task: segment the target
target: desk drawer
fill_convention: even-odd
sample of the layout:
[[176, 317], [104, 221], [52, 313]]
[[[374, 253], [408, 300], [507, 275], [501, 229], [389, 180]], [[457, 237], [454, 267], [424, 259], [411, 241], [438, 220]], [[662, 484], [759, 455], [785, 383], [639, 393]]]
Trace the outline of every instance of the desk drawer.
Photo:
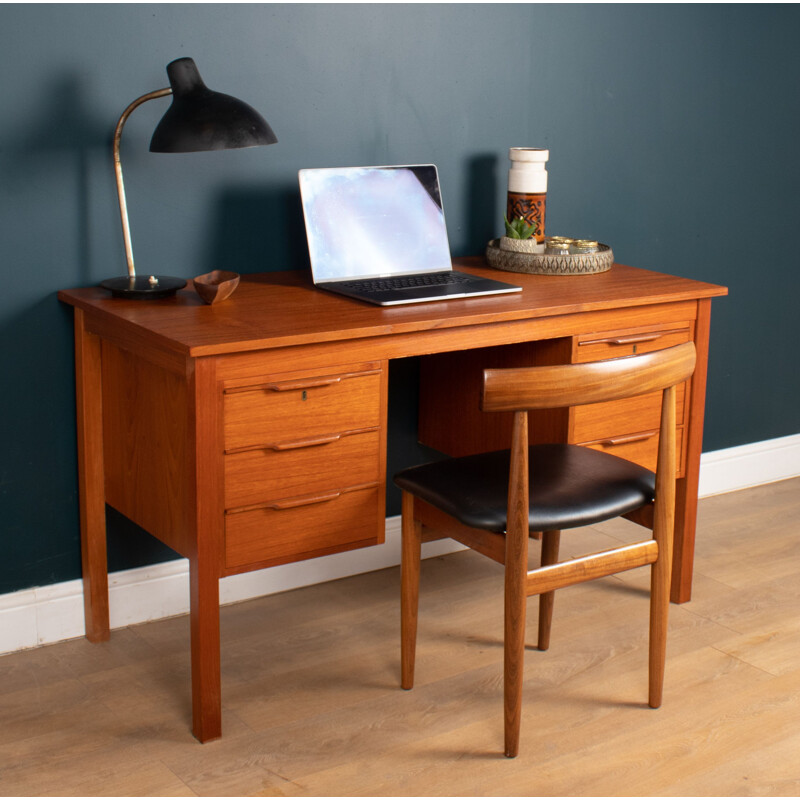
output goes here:
[[[658, 444], [659, 438], [658, 429], [641, 433], [609, 438], [592, 442], [584, 442], [585, 446], [627, 459], [655, 472], [657, 464]], [[678, 455], [678, 465], [677, 474], [679, 477], [682, 473], [680, 458], [683, 445], [683, 429], [679, 428], [676, 432], [676, 451]]]
[[[573, 439], [578, 442], [603, 439], [637, 431], [656, 430], [660, 427], [661, 400], [662, 391], [613, 401], [575, 407], [574, 416]], [[679, 425], [684, 421], [684, 410], [685, 385], [681, 384], [676, 391], [676, 418]]]
[[376, 429], [368, 432], [334, 434], [310, 439], [279, 442], [260, 448], [225, 455], [225, 507], [230, 509], [259, 504], [271, 499], [316, 494], [334, 490], [343, 485], [354, 486], [382, 480], [383, 476], [377, 474], [380, 463], [380, 432]]
[[381, 412], [380, 400], [382, 379], [381, 370], [347, 373], [263, 383], [259, 385], [226, 389], [224, 403], [224, 435], [226, 453], [234, 450], [291, 439], [304, 439], [347, 431], [379, 427]]
[[378, 485], [332, 492], [328, 495], [305, 496], [281, 501], [262, 508], [226, 514], [225, 555], [227, 569], [234, 569], [263, 562], [282, 562], [301, 559], [360, 545], [375, 544], [382, 540], [378, 520], [384, 511], [382, 505], [383, 493]]
[[667, 348], [691, 340], [691, 330], [688, 324], [665, 330], [651, 327], [587, 334], [577, 337], [575, 352], [575, 363], [582, 363], [645, 353]]
[[[662, 392], [657, 392], [610, 402], [577, 407], [572, 410], [571, 441], [626, 458], [652, 470], [656, 468]], [[692, 340], [692, 322], [685, 322], [666, 328], [655, 325], [621, 330], [584, 334], [577, 337], [574, 349], [574, 362], [582, 363], [642, 354], [674, 346]], [[687, 384], [677, 386], [676, 400], [678, 475], [682, 475], [686, 456], [682, 445], [687, 399]]]

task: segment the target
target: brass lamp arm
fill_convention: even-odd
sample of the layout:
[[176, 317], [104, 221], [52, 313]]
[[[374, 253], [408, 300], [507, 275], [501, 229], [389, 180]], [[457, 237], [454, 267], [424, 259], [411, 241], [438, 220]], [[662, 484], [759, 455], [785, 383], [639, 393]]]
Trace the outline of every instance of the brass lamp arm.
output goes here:
[[128, 118], [135, 108], [147, 101], [172, 94], [172, 88], [164, 88], [146, 94], [133, 101], [122, 114], [116, 126], [113, 142], [113, 151], [117, 190], [129, 278], [134, 278], [136, 273], [134, 265], [124, 185], [120, 157], [120, 143], [123, 128]]

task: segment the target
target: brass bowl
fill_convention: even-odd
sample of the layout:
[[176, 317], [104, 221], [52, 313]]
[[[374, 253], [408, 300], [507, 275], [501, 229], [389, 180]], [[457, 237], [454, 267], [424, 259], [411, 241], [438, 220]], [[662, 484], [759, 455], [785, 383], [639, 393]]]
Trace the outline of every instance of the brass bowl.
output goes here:
[[240, 275], [234, 272], [219, 270], [215, 270], [193, 279], [194, 288], [203, 301], [208, 304], [218, 303], [228, 298], [236, 289], [240, 280]]

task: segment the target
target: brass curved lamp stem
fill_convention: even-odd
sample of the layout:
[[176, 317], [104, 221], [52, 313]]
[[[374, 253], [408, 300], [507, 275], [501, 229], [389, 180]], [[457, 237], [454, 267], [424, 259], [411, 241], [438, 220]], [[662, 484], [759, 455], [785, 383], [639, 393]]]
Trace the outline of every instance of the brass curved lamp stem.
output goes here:
[[99, 284], [117, 299], [152, 300], [170, 297], [187, 285], [184, 279], [162, 275], [136, 276], [120, 153], [122, 132], [131, 113], [140, 105], [150, 100], [172, 95], [173, 101], [156, 127], [150, 143], [150, 151], [158, 153], [182, 153], [241, 148], [275, 143], [277, 138], [267, 122], [253, 109], [241, 100], [209, 89], [204, 85], [192, 58], [180, 58], [167, 65], [169, 87], [147, 93], [130, 103], [118, 120], [113, 137], [113, 152], [117, 192], [127, 265], [127, 275], [103, 280]]
[[127, 264], [128, 274], [132, 281], [136, 276], [133, 258], [129, 224], [120, 156], [120, 143], [123, 128], [128, 118], [135, 108], [147, 101], [172, 94], [172, 88], [165, 88], [148, 93], [133, 101], [122, 114], [116, 126], [113, 142], [113, 151], [117, 190]]

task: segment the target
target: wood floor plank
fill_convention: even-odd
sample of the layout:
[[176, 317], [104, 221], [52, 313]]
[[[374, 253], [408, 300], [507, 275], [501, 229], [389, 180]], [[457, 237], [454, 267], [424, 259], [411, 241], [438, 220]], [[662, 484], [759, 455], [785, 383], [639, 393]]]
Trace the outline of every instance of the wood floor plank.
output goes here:
[[112, 766], [104, 765], [92, 758], [60, 763], [44, 772], [18, 777], [12, 771], [9, 777], [4, 777], [0, 785], [4, 794], [44, 796], [120, 796], [188, 797], [197, 796], [162, 763], [154, 760], [137, 763], [116, 763]]
[[[222, 608], [223, 738], [202, 746], [191, 737], [187, 618], [163, 620], [114, 632], [109, 642], [96, 645], [77, 640], [0, 657], [0, 795], [128, 796], [513, 796], [517, 795], [794, 796], [800, 794], [800, 565], [800, 479], [701, 500], [692, 602], [671, 607], [664, 700], [660, 710], [647, 708], [647, 567], [557, 592], [550, 651], [535, 650], [535, 598], [530, 620], [525, 661], [521, 754], [516, 760], [502, 757], [502, 578], [499, 566], [468, 551], [431, 559], [422, 564], [417, 686], [407, 693], [399, 688], [399, 570], [389, 569]], [[617, 521], [564, 534], [563, 558], [643, 538], [643, 528]]]

